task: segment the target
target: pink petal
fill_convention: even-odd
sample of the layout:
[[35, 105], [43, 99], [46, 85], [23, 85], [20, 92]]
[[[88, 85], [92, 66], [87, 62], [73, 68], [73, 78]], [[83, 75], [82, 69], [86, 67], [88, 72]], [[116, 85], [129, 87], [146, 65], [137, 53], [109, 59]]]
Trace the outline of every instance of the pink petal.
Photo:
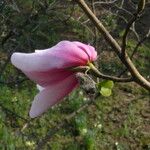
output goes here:
[[27, 76], [36, 83], [44, 87], [50, 85], [55, 84], [62, 81], [63, 80], [73, 74], [74, 73], [68, 70], [62, 69], [51, 69], [53, 70], [49, 70], [44, 72], [24, 72], [26, 75]]
[[72, 42], [75, 44], [81, 49], [85, 52], [86, 52], [89, 57], [90, 61], [92, 61], [96, 60], [97, 56], [97, 51], [96, 53], [95, 48], [89, 45], [87, 45], [77, 41]]
[[22, 70], [27, 72], [34, 71], [45, 71], [56, 68], [59, 69], [76, 66], [84, 65], [88, 62], [89, 58], [86, 52], [84, 51], [79, 47], [73, 42], [68, 41], [64, 41], [60, 42], [51, 48], [44, 50], [38, 50], [34, 53], [27, 54], [25, 53], [14, 53], [11, 58], [11, 62], [18, 68]]
[[40, 51], [42, 52], [34, 53], [27, 54], [25, 53], [14, 53], [11, 57], [11, 61], [13, 65], [17, 67], [17, 68], [22, 70], [25, 71], [29, 72], [32, 71], [45, 71], [52, 68], [58, 68], [64, 64], [64, 60], [60, 59], [59, 60], [54, 58], [54, 57], [49, 55], [48, 52], [44, 51]]
[[70, 93], [77, 85], [78, 83], [76, 78], [75, 75], [71, 75], [71, 76], [67, 78], [61, 82], [60, 82], [57, 84], [50, 86], [49, 86], [45, 89], [43, 90], [37, 95], [35, 97], [31, 107], [30, 113], [29, 113], [31, 118], [32, 118], [36, 117], [40, 115], [44, 112], [50, 107], [61, 101], [63, 97], [64, 97]]

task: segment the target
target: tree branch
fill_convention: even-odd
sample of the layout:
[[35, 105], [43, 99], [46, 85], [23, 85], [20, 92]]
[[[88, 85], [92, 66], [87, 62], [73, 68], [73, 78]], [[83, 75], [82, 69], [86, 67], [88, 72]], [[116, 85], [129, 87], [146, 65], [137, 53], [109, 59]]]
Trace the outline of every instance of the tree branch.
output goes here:
[[[138, 50], [138, 48], [142, 45], [144, 41], [148, 39], [150, 36], [150, 29], [149, 29], [146, 35], [140, 40], [139, 40], [132, 53], [130, 57], [132, 61], [134, 55], [135, 55]], [[121, 72], [118, 76], [119, 77], [121, 77], [128, 69], [127, 68]]]
[[128, 23], [126, 27], [126, 29], [122, 39], [122, 52], [125, 56], [126, 44], [127, 46], [127, 36], [133, 23], [137, 20], [138, 15], [137, 11]]
[[145, 6], [145, 0], [139, 0], [138, 2], [138, 6], [136, 10], [136, 11], [131, 19], [128, 23], [126, 27], [125, 33], [124, 33], [122, 41], [122, 53], [125, 55], [126, 46], [127, 42], [127, 36], [133, 23], [136, 21], [139, 15], [143, 10]]
[[117, 82], [132, 82], [133, 80], [133, 78], [132, 77], [128, 78], [121, 78], [113, 76], [105, 75], [98, 70], [93, 64], [90, 64], [90, 68], [92, 72], [95, 76], [103, 79], [110, 80]]
[[83, 73], [87, 72], [91, 72], [92, 76], [93, 74], [94, 76], [102, 79], [111, 80], [115, 82], [132, 82], [133, 80], [133, 78], [132, 77], [128, 78], [121, 78], [113, 76], [106, 75], [100, 72], [94, 65], [90, 63], [89, 65], [91, 66], [81, 66], [73, 68], [67, 68], [71, 70], [71, 71], [78, 72], [83, 72]]
[[134, 55], [137, 51], [139, 47], [143, 44], [143, 42], [149, 38], [150, 36], [150, 29], [149, 29], [146, 35], [138, 42], [133, 51], [133, 52], [130, 57], [131, 59], [131, 61]]
[[105, 39], [113, 49], [116, 53], [122, 62], [128, 69], [130, 72], [132, 76], [134, 81], [141, 86], [150, 91], [150, 84], [138, 71], [129, 57], [125, 52], [125, 55], [122, 54], [121, 48], [114, 38], [112, 37], [103, 25], [93, 13], [87, 5], [84, 0], [75, 0], [73, 1], [77, 2], [82, 9], [89, 18], [97, 28], [99, 32], [103, 35]]

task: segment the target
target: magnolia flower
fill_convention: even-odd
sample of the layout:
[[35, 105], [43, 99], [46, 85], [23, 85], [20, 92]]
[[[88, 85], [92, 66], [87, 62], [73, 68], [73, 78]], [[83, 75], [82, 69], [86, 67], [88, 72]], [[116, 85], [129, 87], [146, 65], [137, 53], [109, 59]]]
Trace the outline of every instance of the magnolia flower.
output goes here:
[[36, 50], [35, 53], [25, 54], [27, 53], [15, 53], [11, 56], [11, 60], [12, 64], [23, 72], [27, 77], [35, 82], [40, 91], [35, 97], [30, 110], [29, 114], [31, 118], [37, 117], [47, 110], [50, 107], [54, 105], [59, 102], [67, 95], [78, 85], [78, 81], [76, 77], [75, 72], [71, 71], [69, 68], [88, 65], [86, 64], [95, 60], [96, 60], [97, 54], [95, 50], [92, 46], [84, 44], [79, 42], [61, 41], [56, 45], [50, 48], [43, 50]]

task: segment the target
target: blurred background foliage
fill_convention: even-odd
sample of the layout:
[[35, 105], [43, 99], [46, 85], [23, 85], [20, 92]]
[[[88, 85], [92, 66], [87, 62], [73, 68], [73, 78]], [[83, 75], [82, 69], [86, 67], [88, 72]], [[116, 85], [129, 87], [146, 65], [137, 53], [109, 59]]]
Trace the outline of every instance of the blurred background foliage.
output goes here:
[[[54, 107], [42, 116], [38, 118], [30, 120], [28, 113], [32, 101], [37, 92], [35, 84], [30, 81], [18, 70], [10, 64], [10, 56], [14, 51], [21, 52], [34, 52], [35, 49], [44, 49], [52, 46], [62, 40], [76, 40], [94, 45], [98, 51], [99, 57], [96, 65], [105, 73], [112, 75], [119, 75], [124, 69], [124, 68], [108, 44], [92, 25], [89, 20], [76, 4], [68, 0], [1, 0], [0, 3], [0, 88], [0, 150], [15, 150], [34, 149], [41, 138], [45, 136], [48, 131], [56, 126], [68, 115], [76, 110], [86, 101], [90, 98], [85, 95], [81, 89], [77, 89], [60, 104]], [[46, 143], [45, 149], [60, 150], [114, 150], [150, 150], [150, 98], [148, 92], [133, 83], [127, 84], [115, 84], [112, 95], [106, 98], [101, 96], [96, 102], [96, 105], [91, 105], [84, 111], [75, 116], [76, 117], [56, 134]], [[98, 17], [120, 44], [126, 22], [130, 19], [136, 8], [137, 0], [129, 0], [125, 1], [117, 0], [109, 4], [104, 1], [86, 1]], [[147, 34], [150, 26], [150, 3], [147, 1], [145, 10], [142, 15], [138, 20], [128, 38], [128, 51], [131, 55], [140, 40]], [[144, 76], [149, 79], [150, 71], [150, 46], [148, 38], [139, 48], [133, 59], [135, 64]], [[123, 76], [129, 76], [128, 71]], [[100, 4], [99, 2], [105, 2]]]

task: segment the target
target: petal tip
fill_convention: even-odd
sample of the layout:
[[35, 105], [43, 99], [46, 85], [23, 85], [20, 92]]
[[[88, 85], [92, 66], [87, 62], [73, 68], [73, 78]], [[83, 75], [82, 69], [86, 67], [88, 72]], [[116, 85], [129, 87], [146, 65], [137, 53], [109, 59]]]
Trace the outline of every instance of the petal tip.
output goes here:
[[14, 66], [15, 65], [16, 55], [18, 54], [14, 53], [11, 55], [11, 62]]
[[29, 114], [30, 118], [34, 118], [39, 116], [39, 113], [37, 112], [38, 110], [38, 106], [36, 109], [35, 102], [34, 100], [33, 102], [30, 109]]
[[30, 118], [34, 118], [38, 116], [36, 115], [35, 114], [32, 110], [32, 107], [29, 112], [29, 114]]
[[13, 53], [11, 56], [11, 62], [15, 67], [20, 68], [20, 67], [22, 63], [21, 64], [22, 58], [20, 53]]

